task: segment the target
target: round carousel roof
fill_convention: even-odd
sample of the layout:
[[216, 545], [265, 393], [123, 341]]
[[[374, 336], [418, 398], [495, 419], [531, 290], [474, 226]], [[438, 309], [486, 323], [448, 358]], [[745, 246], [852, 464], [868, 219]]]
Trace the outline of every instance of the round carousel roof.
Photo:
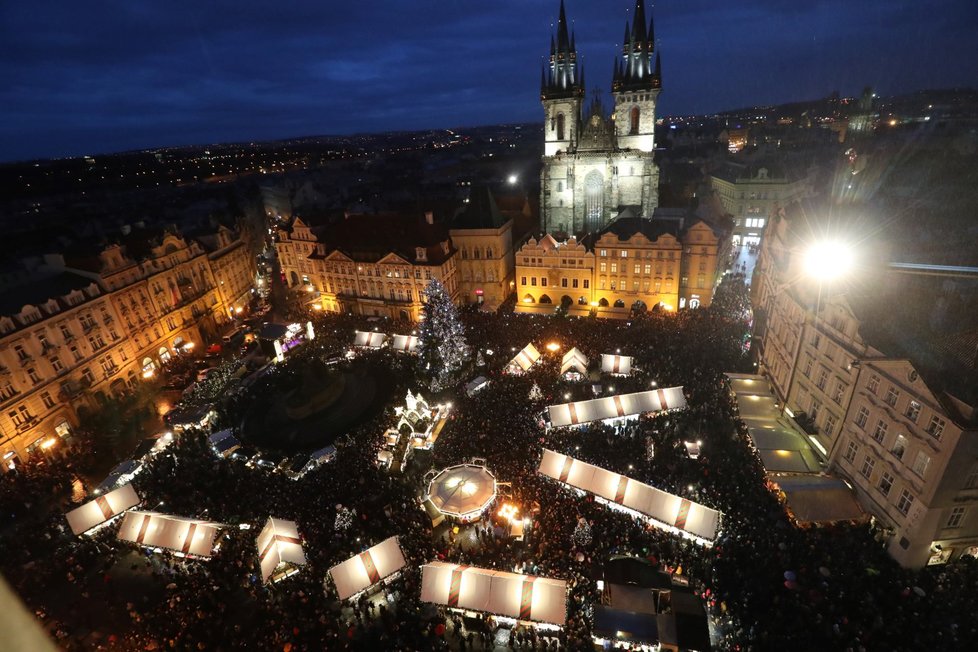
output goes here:
[[434, 506], [444, 515], [456, 517], [468, 517], [483, 512], [496, 497], [496, 479], [484, 466], [462, 464], [444, 469], [431, 480], [428, 487], [429, 498]]

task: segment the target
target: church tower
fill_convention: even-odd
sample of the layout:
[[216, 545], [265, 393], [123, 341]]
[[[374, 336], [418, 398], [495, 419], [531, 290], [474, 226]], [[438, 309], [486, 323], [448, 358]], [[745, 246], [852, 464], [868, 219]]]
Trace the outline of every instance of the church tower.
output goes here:
[[544, 230], [551, 233], [577, 234], [600, 231], [608, 223], [623, 213], [650, 219], [658, 202], [658, 168], [654, 161], [655, 106], [661, 86], [660, 64], [655, 52], [652, 22], [646, 23], [645, 0], [636, 0], [635, 15], [631, 25], [626, 25], [625, 42], [622, 61], [616, 55], [612, 84], [615, 106], [611, 116], [605, 114], [598, 96], [585, 116], [582, 111], [585, 89], [583, 69], [579, 64], [573, 34], [569, 34], [564, 4], [561, 0], [556, 41], [552, 36], [549, 68], [544, 67], [541, 83], [541, 98], [545, 112], [545, 147], [541, 177], [541, 217]]
[[613, 72], [612, 90], [615, 100], [615, 120], [619, 146], [624, 149], [633, 149], [651, 153], [654, 149], [655, 110], [657, 100], [661, 87], [661, 67], [654, 43], [654, 22], [650, 21], [646, 29], [644, 0], [636, 0], [633, 22], [630, 28], [626, 22], [622, 59], [616, 60]]
[[545, 112], [545, 156], [553, 156], [560, 151], [567, 151], [577, 139], [581, 112], [581, 106], [584, 94], [583, 69], [579, 69], [574, 36], [569, 36], [564, 4], [561, 0], [556, 39], [551, 35], [549, 66], [543, 70], [541, 82], [541, 99]]

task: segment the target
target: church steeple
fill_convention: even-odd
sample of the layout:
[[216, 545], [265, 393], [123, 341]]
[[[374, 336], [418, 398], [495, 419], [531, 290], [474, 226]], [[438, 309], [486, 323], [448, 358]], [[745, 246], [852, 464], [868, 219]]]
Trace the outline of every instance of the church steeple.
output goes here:
[[575, 39], [569, 29], [564, 2], [561, 0], [557, 28], [556, 40], [551, 35], [551, 47], [549, 73], [541, 93], [542, 100], [584, 96], [583, 76], [579, 73]]
[[634, 14], [631, 25], [626, 21], [625, 37], [623, 45], [623, 65], [620, 72], [616, 74], [613, 80], [613, 91], [637, 91], [658, 89], [660, 85], [660, 76], [655, 73], [653, 59], [655, 51], [654, 36], [654, 24], [651, 18], [646, 29], [645, 0], [636, 0]]

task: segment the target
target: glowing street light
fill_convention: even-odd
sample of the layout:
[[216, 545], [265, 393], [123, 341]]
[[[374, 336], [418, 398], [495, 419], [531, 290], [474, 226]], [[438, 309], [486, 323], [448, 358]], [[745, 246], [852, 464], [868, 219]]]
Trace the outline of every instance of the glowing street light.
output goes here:
[[803, 266], [806, 276], [823, 281], [833, 281], [846, 275], [853, 269], [854, 259], [854, 251], [848, 244], [838, 240], [824, 240], [812, 244], [804, 251]]
[[516, 174], [512, 174], [508, 176], [508, 183], [511, 185], [515, 185], [518, 181], [518, 177]]

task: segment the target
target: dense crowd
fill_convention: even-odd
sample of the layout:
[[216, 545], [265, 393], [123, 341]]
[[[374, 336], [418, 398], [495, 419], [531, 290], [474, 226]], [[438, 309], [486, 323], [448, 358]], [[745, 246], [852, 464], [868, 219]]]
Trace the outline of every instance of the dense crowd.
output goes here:
[[[748, 365], [743, 349], [744, 326], [737, 311], [719, 308], [670, 314], [649, 313], [628, 321], [463, 312], [467, 341], [485, 362], [443, 393], [453, 401], [453, 411], [432, 452], [415, 455], [403, 476], [376, 465], [384, 431], [396, 421], [392, 409], [408, 389], [428, 394], [413, 358], [379, 350], [344, 359], [359, 318], [317, 316], [317, 340], [296, 356], [313, 356], [383, 377], [390, 404], [336, 440], [337, 459], [297, 480], [213, 456], [202, 432], [190, 432], [152, 460], [134, 482], [146, 508], [228, 524], [217, 556], [206, 562], [144, 552], [116, 541], [111, 526], [90, 537], [72, 537], [63, 519], [71, 476], [63, 462], [28, 468], [0, 480], [0, 502], [5, 518], [0, 554], [3, 573], [64, 649], [253, 649], [289, 651], [335, 649], [489, 649], [493, 618], [467, 619], [420, 602], [420, 566], [434, 558], [564, 579], [569, 587], [567, 624], [559, 633], [516, 628], [509, 642], [516, 649], [590, 649], [596, 588], [591, 567], [617, 554], [641, 556], [657, 567], [686, 576], [718, 624], [720, 650], [873, 650], [966, 649], [978, 639], [977, 566], [972, 559], [916, 573], [898, 568], [887, 556], [867, 525], [797, 528], [765, 485], [763, 472], [721, 375]], [[536, 472], [543, 445], [721, 510], [721, 534], [713, 547], [701, 546], [568, 490]], [[603, 352], [634, 356], [637, 369], [631, 377], [600, 379], [605, 395], [682, 384], [690, 408], [615, 427], [600, 424], [569, 430], [544, 431], [539, 415], [547, 404], [592, 397], [592, 382], [570, 382], [559, 377], [560, 353], [575, 345], [596, 365]], [[522, 542], [511, 538], [490, 519], [474, 528], [474, 544], [463, 545], [448, 523], [434, 529], [420, 502], [424, 472], [481, 457], [501, 482], [511, 483], [507, 499], [532, 519]], [[408, 560], [404, 573], [387, 588], [387, 600], [341, 603], [326, 576], [328, 568], [395, 534]], [[255, 535], [269, 515], [296, 521], [304, 539], [309, 566], [277, 585], [265, 586], [258, 575]], [[523, 376], [505, 375], [504, 366], [527, 343], [560, 345]], [[220, 403], [218, 427], [235, 426], [250, 397], [241, 391]], [[268, 393], [291, 371], [287, 363], [248, 390]], [[491, 380], [488, 387], [469, 398], [461, 384], [479, 372]], [[684, 438], [703, 441], [701, 456], [690, 460], [682, 444]], [[354, 511], [352, 523], [337, 529], [338, 506]], [[574, 535], [582, 519], [590, 525], [590, 538]], [[383, 323], [379, 330], [395, 331], [400, 325]]]

